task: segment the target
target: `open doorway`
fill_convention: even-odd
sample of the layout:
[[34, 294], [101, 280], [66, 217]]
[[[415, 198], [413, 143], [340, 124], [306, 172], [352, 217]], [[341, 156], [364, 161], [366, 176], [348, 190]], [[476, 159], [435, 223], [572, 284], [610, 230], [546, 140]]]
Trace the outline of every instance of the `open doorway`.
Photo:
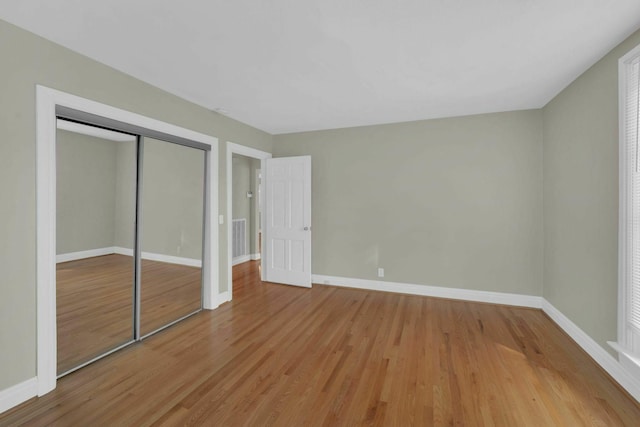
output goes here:
[[260, 224], [261, 210], [261, 202], [260, 198], [261, 190], [260, 176], [261, 160], [237, 154], [232, 154], [232, 266], [252, 260], [260, 260], [261, 256], [260, 242], [261, 238], [261, 228]]
[[227, 141], [226, 165], [227, 171], [227, 249], [228, 256], [227, 269], [227, 294], [221, 293], [221, 302], [232, 299], [233, 284], [232, 266], [244, 262], [263, 258], [264, 246], [262, 236], [264, 214], [262, 212], [263, 201], [261, 197], [264, 193], [260, 185], [264, 159], [265, 161], [273, 156], [269, 153]]

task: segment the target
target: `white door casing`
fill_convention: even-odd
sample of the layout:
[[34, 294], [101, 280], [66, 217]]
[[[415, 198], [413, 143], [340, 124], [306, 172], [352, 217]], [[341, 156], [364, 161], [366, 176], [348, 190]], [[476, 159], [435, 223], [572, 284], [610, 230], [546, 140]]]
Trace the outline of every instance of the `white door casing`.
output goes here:
[[[232, 259], [232, 207], [233, 179], [232, 169], [233, 165], [232, 158], [233, 154], [237, 154], [251, 158], [260, 160], [263, 166], [265, 159], [270, 159], [273, 154], [228, 141], [226, 145], [227, 201], [227, 245], [228, 260], [227, 265], [227, 292], [221, 293], [220, 298], [220, 303], [226, 302], [232, 300], [233, 288]], [[261, 268], [261, 280], [265, 280], [264, 272]], [[261, 253], [264, 254], [264, 240], [263, 238]], [[264, 218], [261, 218], [261, 223], [260, 228], [263, 229], [263, 224]]]
[[263, 171], [264, 193], [265, 201], [263, 214], [265, 218], [264, 224], [265, 254], [263, 267], [266, 281], [306, 287], [311, 287], [311, 156], [306, 156], [266, 159]]

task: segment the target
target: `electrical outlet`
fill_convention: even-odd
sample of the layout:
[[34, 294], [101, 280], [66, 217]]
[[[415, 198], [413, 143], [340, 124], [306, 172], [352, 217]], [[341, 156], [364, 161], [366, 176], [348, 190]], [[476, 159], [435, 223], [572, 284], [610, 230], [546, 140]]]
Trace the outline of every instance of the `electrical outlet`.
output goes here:
[[384, 278], [384, 268], [378, 268], [378, 277], [382, 278], [383, 276]]

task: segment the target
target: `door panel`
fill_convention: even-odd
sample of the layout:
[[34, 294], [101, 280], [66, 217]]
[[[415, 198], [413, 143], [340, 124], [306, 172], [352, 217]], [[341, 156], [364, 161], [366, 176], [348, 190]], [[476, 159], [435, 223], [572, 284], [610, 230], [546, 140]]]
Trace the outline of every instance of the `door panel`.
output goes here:
[[266, 262], [265, 269], [265, 280], [273, 282], [307, 287], [311, 287], [311, 156], [306, 156], [284, 158], [266, 159], [264, 172], [265, 184], [265, 237], [268, 251], [265, 255]]
[[304, 241], [292, 240], [291, 239], [290, 243], [290, 255], [291, 263], [290, 267], [291, 271], [297, 272], [304, 273], [304, 262], [305, 248]]

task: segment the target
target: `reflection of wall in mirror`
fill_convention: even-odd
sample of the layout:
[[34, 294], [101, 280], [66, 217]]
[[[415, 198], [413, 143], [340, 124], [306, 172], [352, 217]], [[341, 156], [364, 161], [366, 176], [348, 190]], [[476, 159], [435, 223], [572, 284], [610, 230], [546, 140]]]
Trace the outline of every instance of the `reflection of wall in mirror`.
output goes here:
[[[58, 180], [57, 187], [57, 254], [64, 254], [113, 247], [132, 252], [134, 239], [136, 179], [136, 143], [111, 141], [58, 130], [57, 157]], [[204, 189], [204, 151], [148, 139], [145, 145], [143, 176], [143, 252], [200, 260], [202, 248], [203, 195]]]
[[158, 254], [200, 260], [202, 259], [202, 241], [204, 198], [204, 182], [205, 178], [204, 167], [205, 151], [149, 138], [145, 138], [143, 161], [142, 240], [142, 251]]
[[118, 154], [118, 145], [126, 143], [107, 140], [66, 131], [58, 130], [56, 150], [57, 162], [57, 231], [56, 248], [58, 254], [84, 251], [114, 246], [115, 225], [116, 185]]

